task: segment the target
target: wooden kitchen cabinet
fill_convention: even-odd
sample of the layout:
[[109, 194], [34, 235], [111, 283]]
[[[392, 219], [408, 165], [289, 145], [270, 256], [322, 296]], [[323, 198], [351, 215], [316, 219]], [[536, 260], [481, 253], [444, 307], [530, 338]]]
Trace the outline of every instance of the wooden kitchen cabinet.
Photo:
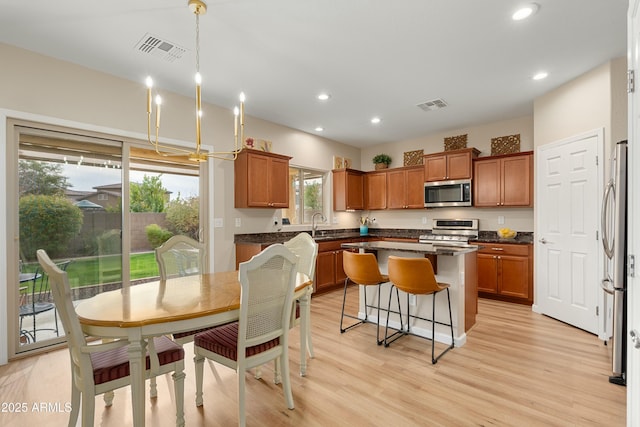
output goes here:
[[473, 160], [479, 155], [480, 151], [475, 148], [468, 148], [464, 149], [456, 150], [425, 155], [423, 158], [424, 168], [424, 181], [428, 182], [448, 180], [467, 179], [471, 179], [473, 174]]
[[387, 208], [387, 171], [382, 172], [367, 172], [364, 177], [365, 199], [365, 210], [381, 210]]
[[234, 165], [235, 208], [289, 208], [289, 163], [290, 157], [272, 153], [248, 149], [243, 149], [238, 155]]
[[478, 250], [477, 261], [478, 278], [477, 285], [479, 296], [531, 305], [533, 301], [533, 263], [532, 244], [476, 243], [482, 247]]
[[324, 292], [344, 286], [344, 282], [346, 278], [343, 266], [343, 251], [349, 249], [342, 249], [340, 244], [356, 241], [352, 239], [346, 240], [335, 240], [327, 242], [319, 242], [318, 254], [316, 261], [316, 269], [315, 292], [320, 293]]
[[474, 171], [473, 186], [474, 192], [473, 203], [475, 207], [533, 207], [533, 152], [525, 152], [506, 155], [480, 158], [474, 161]]
[[387, 209], [424, 209], [424, 166], [410, 166], [412, 167], [395, 168], [387, 172]]
[[364, 172], [351, 169], [339, 169], [332, 171], [333, 183], [333, 211], [360, 210], [364, 210]]

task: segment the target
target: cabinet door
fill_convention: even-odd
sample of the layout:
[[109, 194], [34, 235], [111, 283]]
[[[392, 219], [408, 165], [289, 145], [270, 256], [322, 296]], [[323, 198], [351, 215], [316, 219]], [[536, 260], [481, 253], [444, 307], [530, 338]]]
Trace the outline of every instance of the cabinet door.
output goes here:
[[405, 208], [405, 171], [401, 170], [394, 170], [387, 173], [387, 205], [388, 209], [401, 209]]
[[343, 284], [347, 277], [344, 271], [343, 264], [343, 254], [344, 250], [340, 250], [335, 252], [335, 275], [336, 273], [335, 280], [335, 284]]
[[315, 282], [316, 292], [321, 291], [325, 288], [332, 287], [335, 283], [336, 270], [335, 251], [330, 251], [318, 253], [316, 260], [316, 280]]
[[447, 157], [443, 154], [438, 154], [440, 155], [426, 156], [424, 158], [424, 171], [425, 175], [424, 177], [425, 181], [429, 182], [436, 181], [440, 181], [446, 179], [447, 171]]
[[260, 155], [249, 154], [247, 159], [248, 163], [247, 174], [248, 174], [247, 191], [247, 202], [249, 207], [269, 207], [271, 202], [270, 197], [270, 179], [269, 175], [271, 159]]
[[461, 179], [470, 179], [472, 176], [472, 165], [471, 152], [465, 152], [463, 153], [451, 154], [447, 155], [447, 170], [446, 179], [450, 180]]
[[346, 208], [349, 209], [360, 210], [364, 209], [364, 176], [361, 174], [347, 173], [347, 188], [346, 192], [347, 196], [347, 204]]
[[424, 168], [416, 168], [412, 169], [406, 170], [406, 207], [415, 209], [420, 208], [424, 208]]
[[477, 256], [477, 272], [478, 270], [477, 287], [479, 292], [496, 293], [498, 292], [498, 281], [497, 256], [493, 255], [479, 253]]
[[489, 160], [479, 160], [475, 162], [474, 169], [474, 177], [473, 181], [474, 193], [473, 205], [477, 207], [491, 207], [500, 206], [501, 198], [500, 159], [491, 159]]
[[505, 158], [501, 160], [502, 190], [502, 198], [501, 205], [506, 206], [532, 206], [531, 181], [531, 155], [521, 156]]
[[288, 161], [279, 159], [270, 159], [269, 189], [270, 199], [270, 207], [279, 208], [289, 208], [289, 186], [288, 182], [289, 172], [289, 166]]
[[365, 209], [369, 210], [376, 209], [387, 209], [387, 204], [386, 200], [387, 196], [387, 172], [376, 172], [374, 173], [367, 173], [365, 176], [364, 187], [365, 185]]
[[501, 255], [499, 258], [499, 283], [498, 294], [503, 295], [527, 299], [530, 297], [529, 292], [529, 261], [528, 257]]

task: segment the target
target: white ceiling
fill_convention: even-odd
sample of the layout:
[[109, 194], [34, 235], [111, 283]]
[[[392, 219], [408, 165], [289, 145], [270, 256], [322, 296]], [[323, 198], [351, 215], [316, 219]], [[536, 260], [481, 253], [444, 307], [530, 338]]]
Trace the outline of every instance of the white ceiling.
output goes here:
[[[437, 132], [532, 114], [533, 99], [611, 59], [626, 55], [626, 20], [627, 0], [538, 0], [539, 12], [531, 18], [517, 23], [510, 18], [515, 8], [527, 1], [496, 0], [208, 0], [208, 13], [200, 18], [201, 66], [204, 101], [232, 109], [241, 90], [247, 94], [246, 114], [359, 147], [413, 138]], [[0, 0], [0, 41], [143, 83], [146, 75], [151, 74], [160, 90], [170, 90], [192, 97], [195, 65], [195, 19], [184, 0], [32, 0], [26, 1]], [[148, 33], [187, 49], [182, 58], [171, 63], [155, 56], [138, 52], [134, 46]], [[415, 105], [439, 97], [449, 105], [444, 109], [426, 113]], [[532, 74], [545, 69], [550, 77], [542, 81], [532, 81]], [[315, 97], [322, 90], [332, 94], [328, 102], [318, 102]], [[377, 126], [368, 122], [374, 115], [383, 119]], [[324, 126], [325, 132], [315, 132], [315, 126]]]

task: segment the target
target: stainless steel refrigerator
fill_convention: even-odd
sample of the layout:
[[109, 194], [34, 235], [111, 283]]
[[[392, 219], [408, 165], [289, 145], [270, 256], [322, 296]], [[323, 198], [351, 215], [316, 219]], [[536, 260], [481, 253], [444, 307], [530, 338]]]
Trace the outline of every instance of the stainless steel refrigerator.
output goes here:
[[609, 378], [609, 382], [622, 385], [626, 385], [626, 341], [627, 319], [627, 276], [626, 272], [627, 242], [627, 141], [620, 141], [615, 146], [612, 160], [611, 173], [611, 178], [606, 186], [602, 206], [602, 240], [605, 254], [608, 260], [605, 264], [605, 276], [602, 281], [602, 289], [613, 298], [613, 321], [612, 336], [610, 341], [612, 358], [612, 374]]

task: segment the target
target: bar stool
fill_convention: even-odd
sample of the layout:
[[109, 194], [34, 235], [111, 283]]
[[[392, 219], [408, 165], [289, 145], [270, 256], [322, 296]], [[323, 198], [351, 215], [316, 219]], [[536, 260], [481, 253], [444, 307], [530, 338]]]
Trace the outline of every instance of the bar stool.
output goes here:
[[[392, 284], [389, 297], [389, 311], [391, 307], [392, 294], [395, 287], [400, 315], [401, 329], [388, 336], [389, 315], [386, 322], [384, 343], [385, 347], [402, 336], [411, 334], [410, 327], [411, 318], [428, 321], [432, 323], [431, 348], [431, 354], [432, 364], [436, 364], [440, 357], [454, 347], [454, 337], [449, 289], [450, 284], [437, 282], [430, 260], [425, 258], [403, 258], [389, 255], [388, 262], [389, 278]], [[410, 314], [409, 295], [432, 295], [432, 318], [428, 319]], [[451, 344], [435, 358], [435, 323], [450, 327], [451, 333]], [[435, 321], [435, 298], [437, 293], [446, 290], [447, 294], [450, 324]], [[404, 330], [400, 304], [399, 289], [407, 294], [407, 328]]]
[[[376, 337], [377, 344], [380, 345], [384, 342], [380, 338], [379, 326], [380, 310], [380, 285], [389, 281], [389, 277], [380, 273], [377, 260], [374, 254], [370, 253], [356, 253], [347, 251], [343, 251], [343, 267], [346, 275], [340, 325], [340, 332], [342, 333], [358, 325], [365, 323], [374, 323], [368, 320], [368, 308], [377, 308], [378, 312], [376, 323], [377, 332]], [[378, 286], [378, 303], [377, 307], [367, 303], [367, 296], [366, 287], [364, 292], [365, 312], [365, 319], [360, 319], [359, 317], [345, 313], [345, 306], [347, 290], [348, 281], [350, 281], [360, 286]], [[345, 328], [343, 326], [344, 317], [360, 320], [359, 321]]]

